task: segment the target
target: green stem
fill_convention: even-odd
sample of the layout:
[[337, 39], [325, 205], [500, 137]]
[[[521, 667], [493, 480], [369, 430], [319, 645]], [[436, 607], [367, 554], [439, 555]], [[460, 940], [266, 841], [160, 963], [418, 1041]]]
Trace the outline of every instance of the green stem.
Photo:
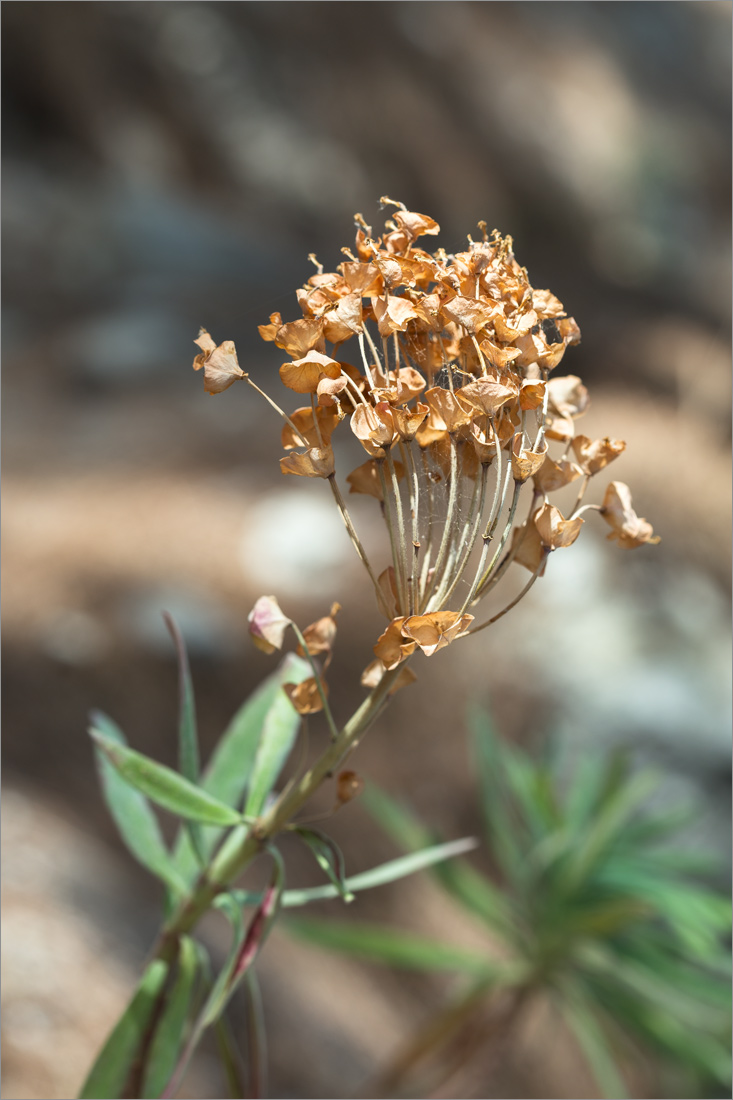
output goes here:
[[451, 447], [451, 461], [449, 498], [442, 537], [435, 565], [432, 583], [428, 587], [421, 611], [421, 615], [429, 610], [433, 592], [440, 583], [447, 550], [452, 537], [452, 527], [458, 488], [458, 466], [457, 445], [453, 434], [449, 436]]
[[291, 620], [291, 626], [296, 636], [300, 646], [311, 667], [324, 712], [333, 740], [338, 737], [338, 730], [326, 696], [321, 675], [305, 640], [298, 626]]
[[383, 514], [387, 528], [389, 538], [396, 583], [398, 591], [399, 606], [398, 610], [403, 615], [407, 613], [406, 587], [406, 578], [403, 574], [403, 563], [395, 537], [387, 480], [384, 473], [384, 459], [377, 459], [376, 464], [382, 490], [383, 503]]
[[175, 958], [180, 936], [193, 928], [208, 909], [218, 894], [229, 888], [262, 849], [263, 845], [277, 834], [292, 820], [322, 783], [336, 770], [353, 745], [372, 724], [404, 666], [400, 665], [386, 674], [316, 762], [294, 787], [283, 793], [271, 807], [236, 845], [224, 845], [206, 872], [199, 879], [191, 896], [183, 902], [163, 927], [154, 955], [170, 964]]
[[412, 588], [410, 583], [411, 571], [408, 560], [407, 543], [404, 514], [401, 492], [394, 461], [389, 447], [386, 451], [386, 461], [390, 474], [395, 500], [400, 552], [405, 588], [407, 614], [414, 615], [414, 598]]
[[333, 473], [327, 479], [348, 534], [360, 559], [365, 567], [372, 582], [378, 599], [381, 592], [377, 580], [365, 551], [359, 538]]

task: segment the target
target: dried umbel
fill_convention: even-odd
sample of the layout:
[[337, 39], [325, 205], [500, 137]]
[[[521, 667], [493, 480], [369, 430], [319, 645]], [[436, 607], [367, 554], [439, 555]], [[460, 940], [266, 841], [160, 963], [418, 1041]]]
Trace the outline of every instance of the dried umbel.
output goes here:
[[[355, 246], [335, 272], [325, 272], [312, 256], [317, 270], [296, 293], [303, 316], [287, 323], [275, 312], [259, 334], [288, 354], [279, 371], [282, 384], [300, 397], [298, 407], [288, 415], [241, 370], [231, 341], [219, 346], [202, 330], [194, 368], [203, 367], [207, 391], [216, 394], [241, 378], [257, 389], [282, 416], [283, 474], [327, 479], [350, 537], [373, 583], [378, 604], [389, 622], [374, 648], [376, 659], [364, 673], [369, 687], [420, 648], [427, 656], [498, 619], [513, 607], [543, 572], [549, 554], [576, 541], [588, 510], [599, 511], [612, 528], [609, 538], [626, 548], [657, 541], [649, 524], [634, 513], [628, 488], [618, 481], [609, 486], [602, 505], [581, 504], [590, 480], [625, 450], [624, 442], [575, 435], [575, 422], [589, 407], [588, 391], [577, 376], [550, 377], [568, 349], [581, 340], [579, 327], [550, 290], [535, 290], [514, 255], [512, 239], [480, 226], [482, 238], [457, 254], [421, 249], [419, 239], [440, 232], [436, 222], [384, 197], [396, 210], [378, 237], [358, 214]], [[386, 568], [372, 568], [336, 481], [333, 434], [342, 424], [351, 429], [367, 456], [346, 478], [350, 491], [375, 497], [384, 520], [391, 561]], [[521, 593], [485, 622], [475, 625], [477, 605], [498, 585], [513, 562], [531, 573]], [[565, 517], [549, 496], [572, 482], [578, 482], [577, 501]]]

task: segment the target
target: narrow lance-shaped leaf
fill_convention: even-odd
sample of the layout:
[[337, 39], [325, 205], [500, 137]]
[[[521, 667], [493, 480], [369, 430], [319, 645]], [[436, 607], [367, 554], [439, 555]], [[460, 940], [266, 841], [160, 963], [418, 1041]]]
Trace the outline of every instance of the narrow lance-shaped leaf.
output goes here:
[[274, 861], [273, 871], [270, 882], [264, 892], [261, 903], [253, 915], [226, 988], [227, 1001], [234, 990], [253, 964], [273, 926], [279, 909], [285, 878], [284, 862], [276, 848], [268, 849]]
[[580, 842], [573, 851], [563, 876], [567, 888], [577, 887], [596, 867], [616, 840], [621, 830], [647, 797], [657, 781], [656, 777], [650, 772], [639, 772], [604, 801], [603, 809], [588, 829], [583, 832]]
[[[343, 882], [343, 888], [351, 894], [370, 889], [395, 881], [474, 849], [477, 845], [475, 838], [464, 838], [459, 840], [433, 846], [387, 862], [368, 871], [348, 877]], [[322, 886], [295, 890], [285, 890], [282, 899], [282, 907], [286, 908], [302, 906], [314, 901], [337, 897], [343, 892], [336, 885], [327, 884]]]
[[[105, 800], [125, 844], [139, 862], [170, 887], [174, 894], [179, 895], [185, 891], [186, 883], [176, 870], [173, 858], [166, 847], [157, 818], [145, 796], [129, 784], [112, 765], [101, 748], [96, 747], [95, 754]], [[121, 731], [111, 719], [99, 712], [92, 712], [92, 725], [111, 741], [124, 746], [125, 738]]]
[[264, 1096], [265, 1092], [250, 1092], [244, 1082], [244, 1076], [235, 1040], [226, 1012], [220, 1015], [213, 1026], [216, 1038], [219, 1056], [226, 1078], [229, 1096], [238, 1100], [244, 1100], [249, 1096]]
[[344, 923], [303, 917], [288, 917], [282, 926], [287, 932], [329, 950], [350, 955], [393, 966], [421, 970], [445, 970], [462, 971], [477, 975], [495, 969], [495, 965], [488, 957], [477, 952], [389, 927], [353, 922]]
[[[200, 768], [198, 738], [194, 692], [187, 651], [183, 636], [172, 616], [167, 612], [163, 612], [163, 617], [176, 648], [179, 678], [179, 733], [178, 737], [179, 767], [181, 775], [194, 785], [198, 785]], [[190, 838], [191, 846], [200, 866], [204, 866], [206, 860], [202, 842], [201, 827], [196, 821], [186, 821], [184, 827]]]
[[250, 1097], [264, 1097], [268, 1095], [267, 1078], [267, 1053], [266, 1034], [261, 993], [255, 971], [251, 968], [244, 978], [247, 1019], [247, 1037], [248, 1057], [247, 1061], [248, 1077], [248, 1086], [246, 1095]]
[[123, 779], [161, 806], [184, 818], [223, 826], [239, 824], [243, 816], [195, 786], [171, 769], [119, 744], [97, 729], [93, 728], [89, 732], [105, 756]]
[[[445, 890], [466, 909], [504, 935], [510, 936], [515, 926], [508, 898], [489, 880], [463, 861], [453, 861], [446, 856], [429, 861], [434, 864], [433, 873]], [[381, 789], [370, 783], [362, 795], [362, 801], [377, 822], [394, 841], [403, 847], [437, 853], [443, 846], [424, 848], [433, 839], [430, 832], [412, 812]], [[347, 885], [356, 891], [356, 879], [349, 879]], [[283, 906], [288, 904], [289, 890], [284, 897]], [[473, 841], [471, 847], [477, 847], [479, 842]], [[456, 851], [448, 854], [456, 855], [461, 853]]]
[[479, 779], [482, 810], [485, 818], [487, 839], [509, 881], [515, 881], [526, 863], [522, 846], [518, 841], [519, 831], [516, 816], [512, 814], [508, 792], [508, 785], [501, 743], [493, 730], [488, 717], [483, 711], [475, 709], [470, 712], [470, 724], [473, 736], [473, 745]]
[[262, 811], [266, 802], [295, 743], [301, 719], [283, 690], [280, 690], [273, 701], [264, 722], [248, 788], [248, 794], [245, 806], [245, 814], [249, 816], [258, 816]]
[[110, 1035], [95, 1062], [80, 1092], [80, 1100], [116, 1100], [121, 1097], [132, 1065], [135, 1059], [158, 998], [163, 989], [169, 968], [159, 959], [148, 966], [129, 1005]]
[[[276, 700], [279, 708], [283, 682], [300, 682], [311, 674], [309, 664], [294, 654], [288, 654], [277, 671], [264, 681], [237, 711], [219, 741], [201, 778], [201, 785], [209, 794], [232, 807], [239, 806], [249, 781], [265, 721]], [[197, 873], [198, 864], [189, 840], [185, 833], [180, 836], [175, 849], [176, 864], [181, 874], [189, 881]], [[208, 858], [221, 837], [221, 829], [205, 826], [201, 830], [203, 851]], [[296, 730], [300, 719], [290, 703], [291, 719]]]
[[147, 1060], [143, 1083], [142, 1098], [158, 1098], [171, 1075], [179, 1057], [185, 1036], [186, 1023], [192, 1014], [199, 958], [197, 945], [188, 937], [181, 938], [177, 964], [177, 974], [175, 982], [167, 997], [165, 1008], [155, 1032]]
[[349, 891], [345, 884], [345, 866], [343, 854], [337, 844], [330, 838], [319, 830], [306, 827], [298, 827], [295, 831], [305, 843], [337, 892], [346, 903], [353, 900], [354, 894]]
[[567, 996], [561, 1000], [561, 1009], [568, 1025], [573, 1033], [604, 1096], [609, 1100], [625, 1100], [629, 1095], [624, 1081], [615, 1063], [614, 1057], [603, 1031], [596, 1017], [594, 1007], [587, 999]]

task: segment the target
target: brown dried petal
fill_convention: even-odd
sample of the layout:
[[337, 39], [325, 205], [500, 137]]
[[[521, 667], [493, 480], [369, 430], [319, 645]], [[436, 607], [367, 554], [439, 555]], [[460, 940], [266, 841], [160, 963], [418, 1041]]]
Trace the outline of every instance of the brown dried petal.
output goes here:
[[206, 329], [202, 327], [199, 331], [198, 336], [193, 342], [202, 349], [203, 355], [197, 355], [194, 360], [193, 369], [198, 370], [203, 366], [207, 356], [216, 349], [217, 345]]
[[275, 597], [271, 596], [262, 596], [257, 601], [248, 618], [250, 634], [257, 648], [268, 654], [282, 648], [285, 631], [291, 624], [291, 620], [284, 615]]
[[334, 344], [341, 343], [348, 339], [353, 335], [361, 332], [363, 328], [361, 295], [350, 294], [340, 298], [336, 306], [322, 316], [325, 337]]
[[447, 433], [442, 417], [435, 410], [430, 410], [427, 417], [420, 426], [416, 434], [416, 440], [419, 446], [424, 449], [428, 447], [433, 443], [438, 440], [445, 437]]
[[[283, 689], [298, 713], [302, 715], [308, 715], [317, 713], [324, 709], [316, 679], [312, 677], [297, 684], [287, 683], [283, 685]], [[321, 686], [325, 695], [328, 696], [328, 687], [325, 681], [321, 679]]]
[[547, 503], [535, 514], [534, 523], [544, 546], [551, 550], [570, 546], [577, 538], [584, 521], [581, 516], [574, 519], [565, 519], [560, 511], [553, 505]]
[[[379, 468], [376, 459], [369, 459], [350, 473], [346, 479], [352, 493], [371, 495], [381, 502], [383, 498], [382, 485], [379, 473]], [[394, 461], [395, 473], [400, 481], [404, 476], [404, 467], [402, 463]]]
[[[353, 432], [363, 445], [370, 443], [374, 446], [381, 447], [390, 445], [394, 438], [394, 428], [384, 421], [373, 407], [363, 404], [359, 404], [351, 416], [351, 428]], [[384, 405], [389, 410], [389, 406], [385, 401]]]
[[535, 474], [543, 464], [547, 450], [547, 443], [543, 442], [540, 446], [540, 450], [536, 451], [528, 449], [522, 449], [522, 439], [520, 434], [513, 438], [511, 458], [512, 475], [516, 482], [523, 483]]
[[319, 318], [304, 318], [284, 324], [278, 331], [275, 338], [276, 345], [284, 349], [294, 358], [303, 357], [309, 350], [315, 350], [323, 353], [325, 349], [325, 342], [323, 334], [323, 321]]
[[443, 304], [443, 313], [451, 320], [461, 325], [471, 334], [477, 333], [491, 321], [496, 311], [496, 307], [493, 302], [487, 303], [477, 299], [458, 296]]
[[204, 389], [208, 394], [213, 395], [224, 391], [236, 381], [247, 376], [239, 367], [234, 342], [226, 341], [218, 346], [207, 331], [202, 328], [195, 342], [203, 351], [194, 358], [193, 365], [194, 370], [204, 369]]
[[[281, 433], [282, 446], [287, 450], [303, 447], [303, 439], [312, 448], [319, 448], [322, 440], [324, 445], [328, 445], [334, 430], [339, 421], [338, 416], [334, 409], [317, 407], [315, 422], [312, 406], [303, 406], [291, 413], [289, 418], [297, 432], [288, 423], [284, 424]], [[315, 428], [317, 423], [320, 436]]]
[[421, 394], [426, 389], [426, 384], [425, 380], [420, 372], [414, 368], [410, 367], [402, 367], [397, 373], [396, 385], [397, 395], [395, 401], [396, 404], [405, 404]]
[[547, 551], [543, 544], [534, 522], [524, 524], [513, 531], [512, 552], [513, 560], [533, 573], [538, 572], [538, 576], [543, 576], [546, 566]]
[[390, 670], [396, 667], [408, 656], [414, 652], [417, 642], [403, 638], [401, 628], [405, 621], [405, 617], [397, 617], [390, 623], [373, 648], [376, 657], [382, 661], [386, 669]]
[[573, 441], [572, 446], [581, 467], [586, 474], [593, 475], [605, 467], [625, 450], [626, 446], [624, 441], [612, 440], [607, 437], [603, 439], [592, 441], [584, 435], [579, 435]]
[[548, 414], [544, 423], [544, 431], [547, 438], [564, 443], [568, 443], [573, 438], [575, 429], [574, 422], [571, 418], [553, 416]]
[[290, 474], [299, 476], [327, 478], [333, 474], [335, 469], [333, 449], [329, 446], [322, 449], [317, 447], [310, 449], [303, 453], [292, 453], [285, 457], [280, 459], [280, 466], [282, 474]]
[[570, 317], [556, 321], [556, 325], [557, 329], [567, 346], [573, 346], [581, 343], [581, 331], [577, 323], [574, 318]]
[[660, 542], [659, 536], [654, 536], [652, 525], [645, 519], [638, 517], [633, 508], [630, 490], [626, 484], [614, 481], [609, 484], [605, 494], [601, 514], [606, 522], [613, 528], [612, 532], [608, 535], [608, 539], [617, 541], [618, 545], [624, 548], [634, 548], [646, 543], [655, 544]]
[[428, 216], [405, 210], [398, 210], [393, 216], [394, 222], [413, 240], [422, 235], [437, 235], [440, 231], [440, 226], [436, 221]]
[[520, 407], [523, 411], [527, 411], [539, 408], [543, 405], [545, 390], [545, 383], [536, 379], [524, 379], [521, 384], [520, 395]]
[[374, 263], [344, 262], [341, 266], [344, 279], [352, 292], [363, 297], [370, 297], [379, 295], [382, 291], [382, 278], [378, 269]]
[[414, 409], [404, 408], [394, 408], [393, 415], [395, 429], [400, 439], [408, 442], [413, 440], [429, 413], [429, 407], [419, 401]]
[[540, 319], [562, 317], [564, 314], [564, 306], [552, 292], [546, 289], [540, 290], [532, 290], [532, 301], [533, 307]]
[[403, 636], [413, 639], [428, 657], [448, 645], [458, 637], [465, 633], [468, 626], [473, 620], [475, 616], [445, 611], [409, 617], [403, 621], [401, 629]]
[[436, 386], [424, 392], [424, 400], [435, 417], [435, 427], [439, 427], [440, 421], [448, 432], [454, 432], [460, 427], [469, 423], [471, 415], [459, 401], [456, 393]]
[[578, 418], [588, 409], [590, 402], [588, 391], [577, 376], [564, 376], [552, 378], [548, 382], [548, 409], [562, 417]]
[[432, 273], [431, 265], [422, 261], [385, 253], [381, 253], [375, 256], [374, 262], [384, 279], [386, 285], [390, 290], [402, 285], [414, 287], [417, 283], [425, 283], [429, 280]]
[[334, 379], [339, 377], [341, 373], [341, 366], [337, 361], [315, 350], [311, 350], [303, 358], [282, 364], [279, 372], [282, 382], [289, 388], [299, 393], [316, 393], [319, 381], [325, 376]]
[[499, 339], [507, 343], [512, 343], [522, 337], [526, 337], [538, 323], [538, 317], [535, 310], [531, 309], [527, 312], [511, 318], [506, 318], [503, 313], [497, 311], [494, 322], [496, 333]]
[[537, 491], [544, 494], [553, 492], [576, 480], [584, 472], [577, 464], [564, 459], [557, 463], [553, 461], [551, 457], [547, 455], [542, 465], [534, 476], [534, 483]]
[[329, 408], [340, 407], [339, 395], [348, 389], [348, 381], [343, 374], [335, 379], [324, 377], [319, 381], [316, 392], [319, 406]]
[[388, 566], [379, 576], [377, 581], [379, 590], [378, 599], [380, 611], [389, 619], [395, 619], [400, 609], [395, 570], [393, 566]]
[[464, 386], [458, 392], [461, 403], [477, 410], [483, 414], [493, 416], [497, 410], [510, 401], [517, 395], [517, 388], [508, 377], [501, 380], [489, 376], [480, 378]]
[[[303, 637], [306, 643], [309, 655], [314, 656], [331, 653], [337, 630], [335, 618], [341, 608], [338, 603], [334, 603], [328, 616], [323, 617], [311, 624], [303, 630]], [[302, 656], [304, 655], [303, 647], [299, 644], [296, 651]]]
[[408, 322], [418, 316], [412, 304], [409, 299], [394, 295], [387, 295], [386, 298], [376, 298], [372, 299], [374, 314], [378, 324], [380, 336], [388, 336], [396, 331], [404, 331], [407, 327]]
[[519, 357], [520, 353], [519, 349], [511, 346], [500, 346], [485, 337], [479, 341], [479, 345], [486, 361], [492, 366], [496, 368], [502, 369]]
[[269, 325], [262, 325], [258, 326], [259, 333], [262, 339], [266, 341], [275, 341], [278, 333], [283, 324], [281, 316], [279, 312], [275, 312], [270, 315], [270, 321]]
[[484, 426], [479, 421], [473, 420], [470, 425], [471, 440], [472, 440], [477, 457], [480, 463], [488, 465], [496, 457], [497, 451], [497, 441], [493, 429], [489, 423]]
[[[361, 683], [364, 687], [373, 688], [379, 684], [387, 670], [382, 661], [377, 658], [369, 664], [362, 674]], [[402, 669], [389, 691], [388, 697], [393, 695], [403, 687], [417, 680], [417, 674], [409, 667]]]

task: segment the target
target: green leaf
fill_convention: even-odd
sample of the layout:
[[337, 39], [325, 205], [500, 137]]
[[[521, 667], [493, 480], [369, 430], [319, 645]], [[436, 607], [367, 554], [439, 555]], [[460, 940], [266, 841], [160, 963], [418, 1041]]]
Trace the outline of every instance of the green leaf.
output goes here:
[[404, 804], [398, 802], [370, 781], [362, 793], [360, 801], [386, 833], [401, 847], [410, 850], [422, 849], [434, 839], [430, 832]]
[[248, 1097], [264, 1097], [268, 1096], [267, 1077], [267, 1053], [266, 1032], [260, 987], [254, 970], [250, 969], [244, 979], [247, 1020], [247, 1051], [248, 1087], [246, 1093]]
[[[179, 895], [185, 892], [186, 884], [176, 869], [173, 858], [166, 846], [156, 817], [147, 799], [138, 791], [123, 779], [110, 763], [102, 750], [96, 747], [95, 754], [105, 800], [122, 838], [129, 850], [138, 861]], [[93, 712], [91, 717], [94, 727], [99, 730], [111, 741], [124, 746], [126, 742], [123, 734], [113, 721], [100, 712]]]
[[157, 959], [148, 966], [129, 1005], [113, 1030], [96, 1060], [80, 1092], [80, 1100], [116, 1100], [121, 1097], [133, 1062], [136, 1056], [158, 998], [164, 987], [168, 972], [167, 964]]
[[[235, 809], [240, 805], [249, 780], [266, 718], [274, 703], [283, 696], [282, 684], [300, 682], [311, 674], [309, 663], [293, 654], [288, 654], [277, 671], [267, 678], [242, 705], [233, 717], [219, 741], [201, 778], [201, 785], [206, 792]], [[198, 864], [187, 836], [182, 833], [175, 848], [176, 864], [181, 874], [189, 881], [197, 871]], [[202, 849], [208, 858], [221, 838], [221, 830], [210, 827], [202, 827]], [[296, 730], [300, 719], [288, 702]]]
[[687, 1026], [693, 1028], [699, 1027], [710, 1031], [726, 1028], [730, 1015], [729, 1009], [706, 1005], [697, 995], [687, 996], [677, 983], [671, 983], [639, 960], [628, 960], [596, 943], [585, 947], [578, 954], [579, 961], [590, 970], [599, 972], [610, 981], [624, 986], [639, 999], [644, 999], [655, 1005], [667, 1015], [678, 1019]]
[[697, 884], [671, 879], [659, 874], [653, 861], [626, 861], [607, 864], [598, 877], [597, 881], [645, 901], [658, 918], [664, 922], [690, 955], [702, 961], [715, 957], [720, 948], [721, 937], [729, 935], [731, 924], [731, 909], [729, 898], [712, 892]]
[[[473, 838], [465, 838], [451, 842], [432, 846], [415, 853], [392, 860], [370, 870], [344, 879], [343, 888], [353, 894], [398, 880], [435, 864], [466, 852], [476, 847], [477, 841]], [[338, 886], [329, 884], [305, 889], [284, 891], [282, 902], [283, 908], [298, 907], [314, 901], [338, 897], [341, 891]]]
[[[176, 622], [168, 612], [163, 612], [163, 617], [176, 649], [179, 673], [179, 767], [181, 775], [194, 785], [198, 785], [200, 765], [196, 713], [193, 685], [185, 642]], [[190, 838], [190, 842], [199, 866], [203, 867], [206, 862], [202, 844], [201, 829], [197, 822], [187, 821], [184, 827]]]
[[516, 932], [516, 921], [511, 898], [487, 878], [465, 862], [461, 861], [449, 861], [436, 866], [433, 870], [434, 875], [445, 890], [461, 904], [465, 910], [471, 913], [508, 940], [513, 940]]
[[245, 930], [240, 903], [234, 893], [221, 894], [213, 904], [226, 915], [232, 925], [234, 934], [230, 952], [202, 1014], [203, 1027], [207, 1026], [220, 1015], [235, 989], [250, 968], [270, 932], [279, 910], [284, 884], [284, 863], [277, 849], [271, 848], [267, 850], [273, 859], [274, 867], [269, 885], [256, 901], [257, 908]]
[[418, 936], [389, 927], [355, 922], [342, 923], [302, 917], [294, 918], [288, 917], [282, 924], [288, 933], [329, 950], [397, 967], [424, 970], [447, 970], [468, 972], [475, 975], [491, 972], [495, 967], [490, 959], [474, 951]]
[[[302, 718], [281, 688], [276, 694], [266, 714], [252, 770], [244, 812], [248, 816], [259, 816], [275, 784], [295, 742]], [[311, 674], [310, 666], [303, 660], [298, 667], [291, 664], [291, 671], [286, 682], [300, 682]], [[299, 675], [303, 668], [308, 669], [303, 675]]]
[[345, 885], [345, 866], [343, 854], [337, 844], [330, 838], [319, 830], [301, 826], [293, 830], [305, 843], [339, 895], [347, 903], [353, 900], [354, 896]]
[[478, 773], [482, 809], [485, 821], [487, 841], [508, 880], [513, 883], [522, 877], [526, 864], [527, 837], [521, 842], [524, 831], [517, 819], [516, 809], [509, 794], [509, 786], [503, 747], [486, 714], [477, 708], [470, 711], [469, 716], [476, 769]]
[[176, 980], [167, 998], [167, 1002], [153, 1039], [147, 1060], [142, 1093], [142, 1098], [155, 1098], [159, 1097], [171, 1075], [178, 1060], [183, 1043], [186, 1023], [192, 1011], [199, 960], [197, 947], [193, 940], [185, 936], [180, 941]]
[[220, 1019], [228, 1002], [240, 981], [245, 977], [260, 951], [277, 915], [284, 882], [284, 864], [277, 849], [267, 849], [274, 862], [273, 873], [269, 884], [260, 899], [259, 905], [245, 930], [242, 911], [234, 896], [228, 893], [216, 897], [215, 906], [227, 916], [233, 926], [233, 939], [227, 959], [196, 1020], [191, 1033], [162, 1094], [166, 1098], [173, 1097], [179, 1088], [189, 1062], [205, 1030]]
[[229, 1020], [224, 1012], [215, 1022], [214, 1027], [219, 1055], [226, 1077], [229, 1096], [238, 1100], [244, 1100], [248, 1096], [263, 1096], [265, 1092], [248, 1092], [247, 1088], [244, 1083], [244, 1078], [234, 1037]]
[[[448, 893], [461, 903], [463, 907], [504, 935], [509, 936], [515, 925], [509, 900], [499, 888], [465, 862], [454, 860], [447, 857], [431, 860], [433, 875]], [[425, 853], [442, 850], [443, 845], [426, 846], [434, 839], [429, 831], [412, 812], [373, 784], [369, 782], [360, 799], [376, 821], [397, 844], [411, 850], [422, 849]], [[357, 890], [356, 880], [357, 876], [346, 881], [350, 889]], [[287, 891], [282, 905], [289, 904], [286, 900], [292, 892]], [[456, 848], [451, 855], [461, 854]], [[474, 841], [472, 847], [478, 846], [478, 842]], [[457, 840], [456, 845], [465, 843]], [[463, 851], [471, 850], [467, 846]]]
[[606, 799], [602, 810], [588, 829], [581, 834], [581, 841], [574, 850], [566, 868], [565, 881], [567, 887], [575, 888], [595, 870], [599, 862], [609, 855], [609, 850], [617, 840], [620, 833], [658, 782], [656, 775], [648, 772], [639, 772], [616, 790], [611, 797]]
[[726, 1031], [725, 1044], [720, 1039], [682, 1023], [670, 1013], [643, 999], [612, 980], [586, 974], [582, 976], [583, 985], [589, 990], [588, 996], [596, 1003], [602, 1003], [625, 1030], [652, 1049], [661, 1052], [664, 1058], [698, 1072], [711, 1075], [730, 1088], [730, 1029]]
[[603, 1030], [596, 1017], [594, 1006], [587, 999], [576, 996], [570, 997], [566, 995], [561, 1002], [561, 1009], [568, 1025], [573, 1033], [604, 1096], [609, 1100], [625, 1100], [629, 1095], [624, 1081], [617, 1067]]
[[90, 733], [104, 755], [124, 780], [166, 809], [184, 818], [223, 826], [238, 824], [242, 821], [242, 816], [234, 810], [207, 794], [171, 769], [123, 746], [98, 729], [92, 727]]

